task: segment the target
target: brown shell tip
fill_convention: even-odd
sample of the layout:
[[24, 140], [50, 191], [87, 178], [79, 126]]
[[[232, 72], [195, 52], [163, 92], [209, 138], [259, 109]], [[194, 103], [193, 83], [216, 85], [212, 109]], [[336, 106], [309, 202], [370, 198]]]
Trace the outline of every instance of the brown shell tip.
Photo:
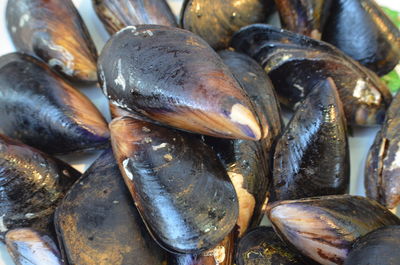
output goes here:
[[248, 108], [241, 104], [234, 104], [231, 109], [229, 117], [231, 121], [238, 125], [239, 125], [240, 130], [237, 135], [237, 137], [256, 141], [261, 139], [261, 134], [262, 136], [260, 125], [252, 112]]

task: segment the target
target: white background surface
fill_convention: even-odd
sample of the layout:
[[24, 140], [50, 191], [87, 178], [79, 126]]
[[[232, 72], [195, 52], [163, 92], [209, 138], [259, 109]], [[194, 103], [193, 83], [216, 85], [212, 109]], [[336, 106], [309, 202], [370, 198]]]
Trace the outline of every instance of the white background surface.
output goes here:
[[[364, 166], [365, 160], [368, 150], [372, 143], [378, 128], [354, 128], [353, 135], [349, 138], [351, 163], [351, 183], [350, 194], [364, 195], [363, 178]], [[72, 0], [78, 9], [90, 32], [99, 52], [109, 37], [107, 33], [94, 12], [92, 7], [91, 0]], [[15, 49], [8, 34], [5, 22], [5, 9], [7, 0], [0, 0], [0, 55], [15, 51]], [[92, 87], [80, 87], [81, 91], [88, 95], [103, 113], [108, 120], [109, 118], [108, 109], [106, 99], [102, 94], [98, 87], [94, 86]], [[72, 164], [74, 167], [83, 172], [99, 154], [95, 153], [94, 154], [78, 155], [72, 155], [61, 157], [63, 159]], [[10, 265], [14, 264], [11, 260], [6, 251], [4, 245], [0, 244], [0, 265]], [[378, 2], [384, 5], [400, 11], [400, 4], [399, 0], [379, 0]], [[170, 3], [176, 15], [179, 13], [180, 5], [180, 0], [168, 0]]]

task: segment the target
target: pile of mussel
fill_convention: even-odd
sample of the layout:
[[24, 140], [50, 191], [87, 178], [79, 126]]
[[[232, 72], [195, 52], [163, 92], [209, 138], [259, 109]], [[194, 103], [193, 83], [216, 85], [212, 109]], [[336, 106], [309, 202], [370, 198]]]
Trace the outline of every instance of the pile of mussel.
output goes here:
[[[183, 4], [179, 23], [164, 0], [93, 0], [93, 8], [111, 36], [99, 54], [81, 17], [71, 0], [8, 0], [5, 18], [10, 35], [18, 52], [0, 56], [0, 238], [17, 264], [48, 265], [66, 264], [83, 265], [192, 265], [341, 264], [399, 264], [400, 219], [389, 210], [400, 204], [400, 94], [392, 101], [392, 95], [380, 77], [393, 69], [400, 60], [400, 31], [373, 0], [186, 0]], [[348, 136], [350, 126], [382, 126], [367, 157], [365, 172], [366, 197], [349, 195], [350, 163]], [[112, 121], [108, 123], [97, 108], [78, 88], [98, 82], [109, 104]], [[95, 162], [82, 174], [55, 156], [88, 152], [103, 150]], [[279, 13], [282, 29], [266, 23], [275, 11]], [[285, 126], [280, 104], [294, 114]], [[259, 226], [264, 216], [268, 217], [273, 227]]]

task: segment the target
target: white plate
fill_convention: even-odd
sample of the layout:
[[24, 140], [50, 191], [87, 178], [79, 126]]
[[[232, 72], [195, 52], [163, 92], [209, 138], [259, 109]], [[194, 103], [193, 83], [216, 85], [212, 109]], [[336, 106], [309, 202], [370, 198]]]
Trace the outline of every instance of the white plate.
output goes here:
[[[351, 177], [350, 194], [364, 195], [363, 176], [365, 160], [368, 150], [372, 143], [378, 128], [369, 128], [367, 129], [354, 129], [353, 136], [349, 137], [351, 166]], [[91, 0], [72, 0], [83, 18], [99, 51], [100, 51], [109, 37], [103, 26], [97, 17], [92, 7]], [[7, 0], [0, 0], [0, 37], [1, 41], [0, 48], [0, 55], [16, 51], [7, 32], [5, 20], [5, 9]], [[85, 93], [102, 112], [107, 119], [110, 120], [106, 99], [97, 86], [81, 88], [81, 91]], [[71, 164], [77, 169], [83, 173], [95, 159], [99, 153], [82, 155], [67, 155], [60, 158]], [[7, 252], [5, 246], [0, 243], [0, 265], [14, 265], [14, 264]], [[380, 0], [376, 2], [400, 11], [400, 4], [393, 0]], [[179, 14], [181, 0], [167, 0], [170, 4], [175, 14]]]

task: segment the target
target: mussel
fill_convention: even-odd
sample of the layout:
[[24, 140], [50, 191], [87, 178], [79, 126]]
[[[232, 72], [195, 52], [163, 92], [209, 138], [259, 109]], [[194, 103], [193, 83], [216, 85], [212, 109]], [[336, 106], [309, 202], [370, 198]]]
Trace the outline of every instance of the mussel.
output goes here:
[[20, 228], [11, 230], [6, 233], [5, 240], [7, 248], [11, 255], [16, 265], [62, 265], [64, 264], [57, 246], [52, 238], [46, 234], [42, 234], [32, 229], [28, 228]]
[[400, 59], [400, 31], [374, 0], [337, 0], [332, 2], [331, 14], [328, 21], [323, 34], [322, 39], [334, 45], [353, 58], [380, 75], [383, 75], [391, 71], [398, 63]]
[[323, 265], [338, 264], [343, 264], [354, 241], [359, 238], [374, 230], [384, 226], [400, 224], [400, 219], [375, 201], [363, 197], [346, 195], [338, 195], [334, 196], [326, 196], [288, 201], [280, 201], [269, 205], [268, 216], [271, 221], [274, 228], [285, 242], [294, 247], [301, 253], [306, 256]]
[[235, 248], [235, 244], [237, 237], [237, 233], [235, 228], [229, 235], [225, 237], [223, 241], [213, 248], [205, 251], [199, 254], [174, 255], [171, 255], [171, 257], [169, 265], [233, 265], [234, 263], [233, 256]]
[[262, 131], [262, 141], [266, 150], [269, 150], [276, 137], [281, 133], [283, 126], [279, 103], [277, 99], [275, 90], [269, 77], [256, 61], [244, 54], [228, 50], [223, 50], [217, 53], [229, 68], [233, 75], [251, 100], [256, 114], [260, 121], [261, 127], [264, 131]]
[[232, 230], [238, 217], [238, 200], [233, 186], [229, 179], [223, 166], [219, 161], [213, 150], [193, 135], [155, 125], [128, 117], [113, 119], [110, 126], [113, 150], [120, 169], [137, 207], [148, 229], [157, 242], [169, 251], [177, 253], [200, 253], [215, 246], [225, 238]]
[[0, 198], [2, 198], [0, 204], [0, 232], [5, 232], [10, 229], [25, 227], [31, 227], [41, 232], [53, 232], [51, 228], [53, 213], [57, 205], [71, 186], [77, 179], [80, 175], [80, 173], [65, 163], [55, 158], [53, 158], [35, 149], [4, 136], [0, 135]]
[[400, 226], [388, 226], [376, 230], [371, 232], [357, 240], [353, 246], [347, 258], [344, 263], [346, 265], [355, 265], [353, 264], [362, 265], [378, 264], [381, 265], [394, 265], [399, 264], [400, 258], [399, 246], [400, 244]]
[[389, 105], [392, 97], [386, 85], [371, 71], [363, 67], [331, 45], [305, 36], [280, 29], [272, 26], [261, 24], [256, 24], [241, 29], [233, 36], [231, 45], [240, 52], [246, 53], [258, 61], [269, 75], [276, 89], [281, 103], [293, 109], [300, 101], [306, 97], [312, 87], [322, 80], [331, 76], [336, 85], [345, 110], [348, 124], [365, 125], [375, 125], [383, 122], [385, 110]]
[[20, 53], [12, 53], [0, 57], [0, 133], [19, 140], [31, 146], [52, 154], [60, 154], [102, 148], [109, 144], [109, 132], [106, 121], [89, 99], [55, 74], [42, 62], [28, 55]]
[[198, 35], [208, 42], [213, 49], [222, 49], [228, 47], [229, 41], [234, 32], [245, 26], [255, 23], [266, 22], [268, 11], [271, 7], [272, 1], [266, 0], [186, 0], [183, 4], [181, 15], [181, 25], [183, 28], [191, 31]]
[[8, 0], [6, 11], [6, 18], [8, 30], [16, 47], [24, 52], [31, 53], [45, 61], [50, 67], [71, 81], [78, 82], [92, 82], [97, 81], [96, 70], [97, 51], [86, 27], [83, 21], [71, 0]]
[[139, 25], [126, 28], [113, 36], [104, 47], [99, 59], [99, 78], [104, 92], [111, 101], [115, 105], [152, 121], [189, 131], [219, 137], [257, 140], [261, 138], [261, 129], [249, 99], [223, 62], [207, 43], [195, 34], [181, 29], [156, 25]]
[[70, 264], [101, 265], [162, 265], [168, 255], [153, 240], [146, 229], [126, 187], [111, 149], [108, 149], [98, 158], [71, 189], [57, 209], [55, 216], [55, 223], [59, 241], [65, 251], [65, 255]]
[[108, 31], [111, 35], [128, 26], [132, 26], [142, 24], [156, 24], [174, 27], [177, 27], [176, 20], [170, 8], [165, 0], [92, 0], [93, 5], [96, 12]]
[[298, 108], [276, 145], [273, 164], [273, 183], [271, 195], [271, 200], [290, 200], [316, 196], [340, 194], [348, 193], [350, 181], [350, 164], [346, 122], [342, 105], [333, 80], [329, 77], [315, 86]]
[[398, 93], [387, 111], [384, 124], [380, 131], [377, 134], [374, 143], [370, 149], [366, 163], [365, 176], [365, 183], [366, 193], [368, 197], [374, 199], [389, 208], [393, 208], [400, 204], [400, 93]]
[[232, 140], [209, 137], [205, 137], [205, 142], [211, 146], [222, 161], [234, 185], [239, 201], [239, 218], [237, 224], [239, 228], [239, 236], [242, 236], [247, 229], [253, 227], [258, 226], [261, 221], [262, 215], [261, 211], [263, 207], [268, 199], [268, 190], [271, 178], [269, 165], [272, 158], [271, 148], [276, 138], [281, 133], [282, 125], [280, 110], [273, 87], [268, 77], [261, 67], [251, 58], [243, 54], [238, 53], [231, 51], [225, 50], [218, 53], [224, 62], [230, 69], [235, 77], [249, 96], [262, 126], [262, 128], [268, 129], [263, 132], [263, 139], [259, 142], [244, 140]]
[[269, 264], [292, 265], [300, 265], [304, 264], [301, 256], [289, 249], [283, 241], [282, 241], [271, 227], [258, 227], [248, 232], [239, 242], [236, 249], [236, 255], [235, 259], [237, 265], [265, 265]]
[[330, 8], [333, 0], [275, 0], [276, 5], [279, 13], [282, 26], [286, 29], [291, 31], [311, 37], [315, 39], [320, 39], [326, 22], [330, 13]]

